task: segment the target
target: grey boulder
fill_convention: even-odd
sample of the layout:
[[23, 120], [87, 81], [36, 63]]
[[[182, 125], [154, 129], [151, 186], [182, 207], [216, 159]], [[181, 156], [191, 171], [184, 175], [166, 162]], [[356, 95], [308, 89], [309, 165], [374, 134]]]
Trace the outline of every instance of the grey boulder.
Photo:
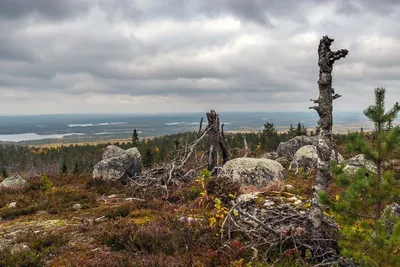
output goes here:
[[301, 136], [297, 136], [285, 142], [281, 142], [278, 146], [277, 150], [275, 151], [277, 152], [279, 156], [284, 156], [289, 158], [293, 158], [294, 155], [298, 149], [304, 146], [309, 145], [316, 145], [317, 143], [317, 137]]
[[101, 161], [97, 163], [94, 167], [93, 174], [93, 179], [99, 179], [115, 181], [116, 180], [123, 180], [127, 178], [134, 177], [140, 175], [142, 165], [141, 162], [141, 156], [137, 148], [132, 148], [125, 150], [115, 146], [108, 146], [105, 150]]
[[21, 188], [25, 187], [27, 184], [27, 183], [20, 175], [16, 175], [7, 178], [0, 183], [0, 188], [18, 189]]
[[363, 154], [359, 154], [345, 161], [346, 165], [344, 169], [344, 172], [348, 175], [352, 176], [355, 175], [360, 168], [364, 168], [368, 171], [373, 173], [377, 173], [377, 169], [376, 165], [373, 161], [369, 160], [367, 160]]
[[[296, 166], [304, 168], [312, 169], [317, 167], [318, 158], [317, 149], [314, 145], [307, 145], [302, 147], [297, 150], [294, 156], [294, 160], [292, 161], [291, 166], [292, 167]], [[342, 156], [338, 153], [338, 161], [340, 164], [344, 160]], [[336, 160], [335, 152], [332, 150], [331, 160]]]
[[105, 148], [105, 149], [102, 156], [102, 160], [105, 160], [111, 158], [120, 156], [126, 153], [125, 150], [121, 148], [114, 145], [110, 145]]
[[249, 158], [245, 157], [243, 158], [236, 158], [229, 161], [223, 166], [220, 176], [226, 177], [238, 182], [243, 186], [249, 186], [264, 187], [273, 182], [277, 180], [284, 180], [284, 169], [281, 164], [274, 160], [263, 158]]

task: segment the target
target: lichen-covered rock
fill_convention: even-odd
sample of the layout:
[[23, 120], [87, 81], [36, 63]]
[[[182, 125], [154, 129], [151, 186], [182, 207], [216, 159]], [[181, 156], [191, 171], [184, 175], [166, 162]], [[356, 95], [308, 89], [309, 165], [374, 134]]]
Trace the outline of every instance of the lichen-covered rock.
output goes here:
[[382, 216], [382, 218], [388, 228], [390, 233], [393, 231], [393, 228], [395, 224], [400, 218], [400, 204], [396, 203], [392, 203], [392, 204], [387, 205], [384, 210]]
[[227, 177], [239, 182], [243, 186], [249, 185], [259, 187], [264, 187], [274, 181], [284, 179], [284, 169], [282, 165], [276, 161], [264, 158], [237, 158], [229, 161], [223, 166], [220, 176]]
[[[296, 161], [299, 167], [313, 169], [311, 168], [316, 168], [318, 159], [317, 148], [313, 145], [307, 145], [302, 147], [297, 150], [294, 156], [294, 160], [291, 164], [292, 167], [296, 166]], [[338, 152], [338, 159], [339, 163], [343, 162], [343, 158]], [[331, 160], [336, 160], [335, 152], [333, 151], [332, 150]]]
[[32, 250], [25, 244], [21, 243], [16, 243], [18, 244], [13, 245], [10, 251], [11, 254], [13, 255], [24, 252], [28, 252]]
[[102, 160], [105, 160], [111, 158], [120, 156], [126, 153], [125, 150], [121, 148], [114, 145], [110, 145], [105, 148], [105, 149], [102, 156]]
[[291, 184], [286, 184], [284, 187], [284, 189], [285, 191], [290, 192], [294, 191], [294, 186], [290, 185]]
[[258, 198], [259, 195], [263, 193], [261, 192], [249, 192], [251, 193], [242, 194], [237, 197], [236, 202], [249, 202]]
[[387, 213], [389, 211], [392, 216], [398, 216], [396, 217], [400, 218], [400, 204], [394, 203], [387, 205], [384, 210], [383, 214]]
[[82, 205], [78, 203], [74, 204], [73, 204], [72, 208], [75, 210], [80, 210], [82, 207]]
[[377, 169], [376, 165], [373, 161], [367, 160], [363, 154], [359, 154], [345, 161], [346, 165], [344, 169], [344, 171], [346, 174], [351, 176], [356, 174], [357, 172], [360, 168], [364, 168], [368, 171], [373, 173], [377, 173]]
[[285, 142], [281, 142], [278, 146], [277, 150], [275, 151], [277, 152], [279, 156], [284, 156], [290, 158], [292, 158], [298, 149], [304, 146], [309, 145], [316, 145], [317, 143], [317, 137], [301, 136], [297, 136]]
[[7, 188], [16, 189], [25, 187], [27, 184], [27, 183], [20, 175], [16, 175], [7, 178], [3, 181], [0, 184], [0, 189], [3, 188]]
[[16, 208], [17, 204], [17, 202], [12, 202], [8, 204], [7, 207], [10, 208]]
[[97, 179], [110, 180], [119, 180], [124, 179], [128, 177], [132, 177], [140, 175], [141, 170], [141, 156], [137, 148], [131, 148], [127, 150], [124, 150], [114, 146], [110, 146], [105, 149], [105, 153], [103, 155], [103, 160], [97, 163], [94, 167], [93, 178]]

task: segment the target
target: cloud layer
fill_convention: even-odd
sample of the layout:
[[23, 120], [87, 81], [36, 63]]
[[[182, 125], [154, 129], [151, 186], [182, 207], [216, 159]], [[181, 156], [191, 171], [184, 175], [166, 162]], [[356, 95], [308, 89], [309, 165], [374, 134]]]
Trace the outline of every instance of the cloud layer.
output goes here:
[[307, 0], [303, 1], [287, 0], [165, 0], [161, 1], [129, 0], [6, 0], [0, 2], [0, 115], [15, 114], [125, 112], [140, 113], [163, 112], [204, 111], [212, 108], [219, 110], [269, 111], [306, 110], [310, 104], [308, 99], [317, 97], [317, 49], [320, 37], [326, 34], [335, 39], [332, 49], [346, 48], [350, 51], [348, 56], [335, 64], [333, 77], [335, 90], [344, 96], [336, 102], [336, 110], [361, 110], [373, 102], [373, 88], [380, 86], [387, 87], [389, 105], [400, 98], [400, 52], [400, 7], [397, 0], [376, 1], [372, 0], [347, 1]]

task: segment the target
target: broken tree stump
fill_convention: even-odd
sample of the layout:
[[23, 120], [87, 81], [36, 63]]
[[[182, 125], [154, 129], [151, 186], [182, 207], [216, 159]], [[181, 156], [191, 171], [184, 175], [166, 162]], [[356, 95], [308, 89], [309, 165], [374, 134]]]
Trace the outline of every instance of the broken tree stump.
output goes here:
[[320, 42], [318, 50], [319, 80], [318, 79], [319, 91], [319, 96], [317, 100], [311, 100], [318, 105], [310, 108], [311, 109], [315, 109], [320, 117], [319, 124], [320, 131], [317, 146], [317, 150], [318, 158], [316, 178], [313, 187], [313, 193], [311, 201], [312, 205], [309, 215], [310, 220], [312, 221], [315, 228], [320, 228], [323, 217], [323, 211], [319, 199], [319, 193], [327, 190], [331, 175], [330, 172], [330, 160], [333, 147], [332, 129], [333, 119], [332, 111], [333, 109], [333, 100], [342, 96], [335, 93], [332, 87], [332, 76], [333, 64], [338, 60], [345, 57], [348, 53], [348, 50], [344, 49], [336, 51], [331, 51], [330, 47], [334, 40], [324, 35]]
[[220, 121], [219, 116], [214, 110], [210, 110], [212, 111], [206, 113], [208, 124], [206, 128], [208, 131], [209, 146], [208, 157], [208, 170], [214, 173], [215, 169], [218, 165], [218, 150], [221, 149], [223, 159], [223, 163], [225, 163], [229, 160], [231, 156], [228, 145], [224, 136], [223, 127], [222, 125], [222, 131], [220, 128]]

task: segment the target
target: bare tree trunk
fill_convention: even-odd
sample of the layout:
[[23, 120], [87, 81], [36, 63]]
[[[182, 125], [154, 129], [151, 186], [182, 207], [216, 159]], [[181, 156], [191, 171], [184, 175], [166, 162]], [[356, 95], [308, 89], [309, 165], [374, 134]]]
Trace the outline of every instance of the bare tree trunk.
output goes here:
[[335, 61], [345, 57], [348, 53], [348, 50], [344, 49], [332, 52], [330, 46], [334, 40], [324, 35], [320, 42], [318, 50], [319, 62], [318, 60], [319, 70], [319, 78], [318, 82], [319, 88], [319, 98], [316, 100], [310, 100], [319, 105], [310, 108], [316, 110], [320, 118], [320, 129], [319, 138], [317, 146], [318, 161], [317, 166], [317, 170], [315, 182], [313, 187], [312, 204], [309, 215], [310, 220], [312, 221], [315, 228], [320, 228], [323, 216], [323, 211], [319, 201], [319, 193], [327, 190], [331, 176], [330, 169], [330, 161], [333, 147], [332, 130], [333, 118], [332, 114], [333, 100], [338, 98], [341, 96], [334, 93], [334, 89], [332, 87], [332, 73], [333, 65]]
[[208, 124], [207, 128], [209, 128], [210, 129], [208, 135], [209, 139], [209, 143], [210, 149], [209, 148], [208, 166], [208, 170], [213, 172], [214, 168], [218, 165], [218, 151], [217, 149], [219, 145], [219, 127], [220, 123], [218, 114], [213, 110], [212, 110], [206, 114], [207, 116]]
[[223, 163], [224, 164], [231, 159], [231, 155], [227, 141], [224, 134], [224, 124], [222, 124], [221, 129], [220, 142], [219, 140], [221, 151], [222, 151]]
[[381, 215], [382, 205], [381, 194], [382, 166], [382, 146], [381, 139], [382, 127], [380, 121], [378, 124], [378, 135], [377, 142], [378, 140], [377, 147], [378, 154], [377, 169], [377, 195], [378, 199], [376, 207], [376, 213], [375, 215], [377, 219], [380, 219]]
[[209, 111], [207, 114], [208, 126], [205, 128], [209, 130], [208, 134], [209, 140], [209, 145], [208, 168], [209, 171], [213, 172], [215, 168], [218, 164], [218, 146], [221, 149], [223, 158], [223, 163], [226, 163], [231, 157], [228, 145], [224, 136], [223, 131], [223, 126], [220, 132], [220, 124], [219, 115], [213, 110]]

